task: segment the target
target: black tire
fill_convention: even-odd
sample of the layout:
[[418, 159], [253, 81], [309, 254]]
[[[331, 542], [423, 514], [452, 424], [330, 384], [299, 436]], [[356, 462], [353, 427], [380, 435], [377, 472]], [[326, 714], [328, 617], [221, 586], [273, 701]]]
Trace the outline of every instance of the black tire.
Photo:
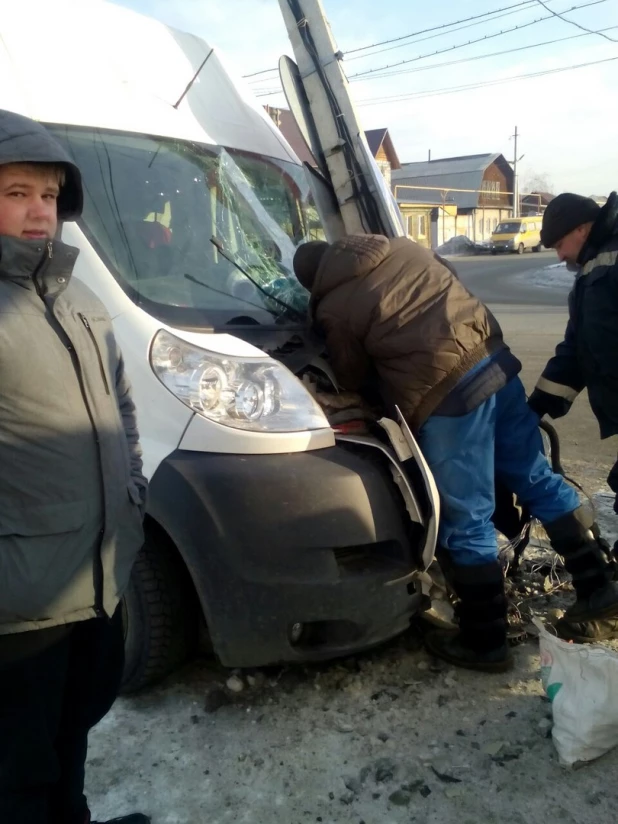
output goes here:
[[536, 253], [540, 253], [541, 251], [541, 244], [536, 245], [538, 246], [533, 247], [533, 251]]
[[192, 583], [170, 539], [154, 525], [146, 525], [146, 542], [139, 554], [132, 572], [129, 586], [123, 600], [123, 617], [125, 633], [125, 664], [121, 693], [126, 694], [135, 692], [160, 680], [182, 664], [195, 649], [198, 632], [198, 605]]
[[524, 254], [525, 248], [523, 243], [520, 243], [517, 249], [517, 254], [522, 255]]
[[497, 256], [497, 251], [495, 250], [491, 250], [491, 254], [495, 256], [496, 254]]

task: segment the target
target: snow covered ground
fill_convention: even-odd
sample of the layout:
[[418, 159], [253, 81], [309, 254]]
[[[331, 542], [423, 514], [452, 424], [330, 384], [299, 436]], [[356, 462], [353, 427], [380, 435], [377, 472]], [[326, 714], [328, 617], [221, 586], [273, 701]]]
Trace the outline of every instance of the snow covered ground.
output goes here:
[[573, 272], [568, 271], [565, 264], [559, 263], [546, 266], [533, 271], [527, 271], [518, 275], [517, 277], [532, 285], [545, 288], [556, 288], [563, 289], [568, 292], [572, 288], [575, 276]]
[[[415, 629], [380, 651], [324, 666], [240, 674], [229, 682], [230, 673], [205, 660], [190, 665], [159, 687], [136, 697], [122, 699], [92, 734], [87, 779], [94, 817], [103, 819], [138, 809], [150, 814], [154, 824], [448, 824], [608, 824], [615, 819], [618, 791], [614, 777], [618, 768], [618, 750], [575, 773], [566, 773], [558, 764], [550, 735], [551, 711], [542, 694], [536, 641], [530, 640], [515, 649], [516, 671], [494, 676], [454, 670], [429, 658], [423, 649]], [[601, 524], [608, 538], [616, 538], [618, 524], [607, 489], [595, 494]], [[541, 594], [540, 601], [549, 607], [553, 596]]]

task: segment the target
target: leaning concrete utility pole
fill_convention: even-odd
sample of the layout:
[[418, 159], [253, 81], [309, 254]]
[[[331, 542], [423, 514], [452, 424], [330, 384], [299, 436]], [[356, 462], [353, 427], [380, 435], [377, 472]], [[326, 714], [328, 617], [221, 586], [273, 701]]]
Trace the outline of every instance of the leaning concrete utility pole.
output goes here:
[[325, 180], [332, 188], [345, 233], [376, 233], [394, 237], [404, 235], [400, 214], [392, 194], [370, 151], [349, 92], [348, 82], [342, 67], [342, 54], [338, 50], [320, 0], [278, 0], [294, 53], [296, 63], [284, 57], [280, 63], [282, 84], [290, 107]]

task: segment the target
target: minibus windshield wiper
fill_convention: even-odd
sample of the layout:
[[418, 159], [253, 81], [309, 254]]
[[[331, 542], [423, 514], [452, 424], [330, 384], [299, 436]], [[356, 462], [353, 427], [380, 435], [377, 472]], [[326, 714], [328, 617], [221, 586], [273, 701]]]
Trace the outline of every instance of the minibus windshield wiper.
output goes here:
[[215, 246], [221, 255], [252, 283], [267, 299], [276, 303], [288, 312], [292, 313], [299, 321], [305, 321], [306, 318], [304, 314], [272, 294], [254, 279], [246, 270], [225, 248], [221, 240], [214, 236], [210, 238], [211, 243]]

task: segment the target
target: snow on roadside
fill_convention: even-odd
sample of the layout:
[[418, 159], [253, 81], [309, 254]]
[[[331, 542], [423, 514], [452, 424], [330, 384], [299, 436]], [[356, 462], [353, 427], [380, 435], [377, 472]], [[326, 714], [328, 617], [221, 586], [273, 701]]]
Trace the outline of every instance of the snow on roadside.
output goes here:
[[559, 288], [567, 290], [571, 290], [574, 280], [574, 273], [568, 271], [565, 263], [558, 263], [549, 265], [533, 271], [526, 271], [519, 276], [528, 283], [537, 287], [550, 288]]
[[602, 534], [611, 544], [618, 540], [618, 516], [614, 511], [615, 494], [607, 487], [591, 496], [595, 507], [597, 520]]

